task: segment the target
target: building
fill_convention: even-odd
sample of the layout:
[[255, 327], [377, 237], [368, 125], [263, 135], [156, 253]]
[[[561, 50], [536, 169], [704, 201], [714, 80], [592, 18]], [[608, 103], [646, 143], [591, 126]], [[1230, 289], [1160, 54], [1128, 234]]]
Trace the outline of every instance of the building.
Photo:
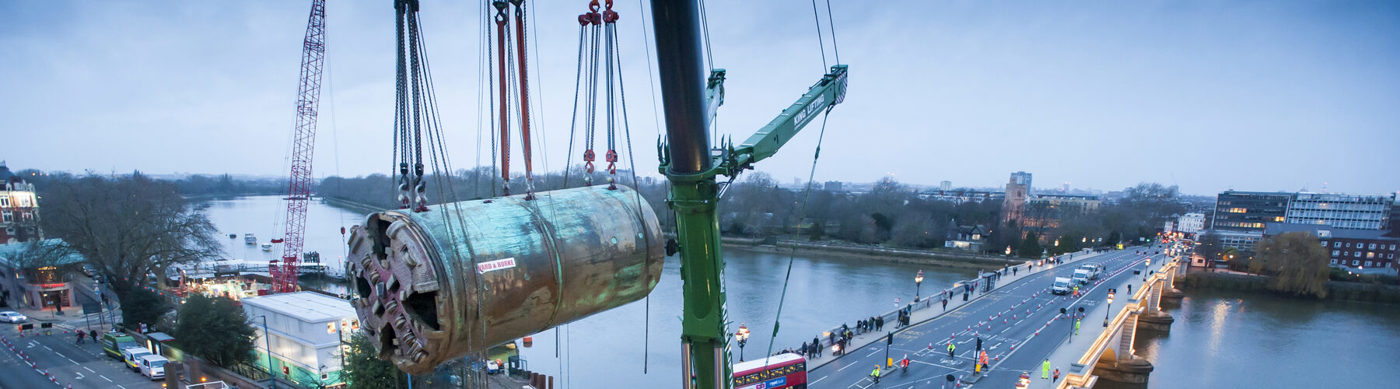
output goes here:
[[1284, 222], [1289, 202], [1293, 194], [1284, 192], [1251, 192], [1229, 190], [1218, 194], [1211, 226], [1211, 230], [1221, 230], [1243, 232], [1263, 232], [1266, 223]]
[[270, 370], [280, 378], [286, 378], [304, 387], [337, 387], [345, 385], [341, 376], [343, 342], [348, 342], [353, 332], [359, 329], [359, 322], [354, 310], [348, 301], [313, 292], [294, 292], [247, 298], [241, 300], [246, 315], [254, 325], [256, 332], [255, 347], [258, 354], [255, 364], [268, 369], [269, 344], [272, 358]]
[[1400, 267], [1396, 266], [1395, 257], [1400, 251], [1400, 238], [1385, 236], [1385, 231], [1375, 230], [1342, 229], [1311, 224], [1271, 223], [1263, 233], [1268, 237], [1290, 232], [1306, 232], [1318, 238], [1323, 247], [1328, 251], [1330, 258], [1330, 265], [1364, 273], [1376, 273], [1395, 274]]
[[981, 252], [984, 244], [986, 235], [984, 226], [979, 225], [972, 226], [957, 226], [957, 228], [949, 232], [945, 242], [945, 248], [953, 248], [976, 252]]
[[39, 208], [33, 185], [24, 181], [18, 176], [13, 174], [4, 163], [0, 160], [0, 244], [22, 242], [43, 239], [43, 235], [39, 225]]
[[1395, 198], [1394, 194], [1388, 196], [1378, 195], [1355, 195], [1324, 193], [1295, 193], [1288, 205], [1285, 222], [1293, 224], [1311, 224], [1332, 227], [1336, 229], [1349, 229], [1382, 230], [1388, 227]]
[[966, 203], [981, 203], [989, 201], [1002, 201], [1004, 194], [1000, 192], [995, 192], [969, 189], [965, 189], [942, 190], [919, 194], [919, 198], [927, 200], [951, 202], [958, 205]]
[[1071, 195], [1057, 194], [1040, 194], [1031, 198], [1030, 204], [1044, 204], [1051, 208], [1077, 208], [1081, 211], [1090, 211], [1095, 210], [1100, 206], [1101, 202], [1098, 196]]
[[1178, 218], [1176, 226], [1177, 231], [1187, 234], [1197, 234], [1203, 230], [1204, 230], [1205, 216], [1203, 213], [1196, 212], [1192, 212], [1179, 216]]
[[66, 274], [77, 270], [85, 259], [67, 247], [66, 243], [59, 239], [48, 239], [19, 243], [0, 244], [0, 305], [29, 309], [51, 309], [60, 310], [75, 306], [73, 295], [73, 288], [76, 284], [65, 278]]
[[1005, 187], [1005, 195], [1003, 199], [1002, 217], [1001, 219], [1002, 225], [1009, 225], [1014, 222], [1019, 226], [1022, 221], [1027, 203], [1030, 195], [1032, 180], [1032, 174], [1021, 171], [1012, 173], [1008, 182]]
[[952, 189], [952, 185], [951, 181], [945, 180], [941, 181], [939, 187], [940, 191], [944, 191], [944, 192], [948, 191]]
[[838, 181], [826, 181], [824, 184], [823, 189], [828, 192], [838, 193], [843, 191], [843, 186], [842, 182]]

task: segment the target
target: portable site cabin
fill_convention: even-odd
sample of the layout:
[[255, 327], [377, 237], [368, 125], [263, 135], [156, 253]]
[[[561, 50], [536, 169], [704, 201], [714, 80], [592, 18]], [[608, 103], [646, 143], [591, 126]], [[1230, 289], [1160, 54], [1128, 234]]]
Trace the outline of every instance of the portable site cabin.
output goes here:
[[[256, 333], [255, 346], [258, 353], [256, 364], [267, 369], [278, 377], [293, 381], [305, 387], [334, 387], [345, 384], [341, 378], [341, 351], [337, 348], [344, 342], [348, 343], [353, 332], [359, 325], [356, 313], [348, 301], [312, 292], [296, 292], [246, 298], [242, 300], [242, 306]], [[270, 344], [272, 360], [269, 367], [268, 348]], [[263, 324], [266, 319], [266, 340]]]

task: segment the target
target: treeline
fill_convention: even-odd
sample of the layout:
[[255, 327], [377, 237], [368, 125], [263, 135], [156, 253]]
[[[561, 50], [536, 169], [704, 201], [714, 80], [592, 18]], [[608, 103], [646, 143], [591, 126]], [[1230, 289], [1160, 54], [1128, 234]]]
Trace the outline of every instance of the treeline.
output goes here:
[[[1154, 237], [1166, 219], [1185, 211], [1175, 188], [1153, 183], [1126, 189], [1127, 198], [1089, 210], [1070, 206], [1027, 205], [1026, 218], [1038, 221], [1029, 225], [1020, 220], [1000, 226], [1001, 202], [955, 203], [921, 198], [915, 190], [890, 178], [881, 179], [866, 193], [831, 192], [815, 187], [809, 193], [780, 187], [770, 175], [753, 171], [723, 189], [718, 213], [721, 232], [729, 236], [838, 241], [854, 244], [923, 249], [940, 248], [962, 226], [982, 226], [985, 252], [1000, 253], [1010, 246], [1016, 254], [1033, 258], [1045, 250], [1052, 254]], [[451, 175], [429, 175], [428, 202], [487, 198], [504, 194], [506, 185], [491, 168], [463, 169]], [[387, 209], [399, 207], [398, 186], [389, 175], [378, 174], [359, 178], [331, 177], [320, 181], [317, 194]], [[660, 217], [663, 228], [670, 230], [674, 222], [666, 203], [667, 181], [646, 177], [635, 183], [626, 171], [618, 171], [618, 182], [638, 189]], [[583, 185], [583, 172], [575, 168], [567, 173], [545, 173], [533, 177], [536, 192]], [[509, 184], [511, 195], [525, 192], [524, 178], [514, 177]], [[607, 176], [596, 172], [591, 176], [595, 185], [606, 185]]]

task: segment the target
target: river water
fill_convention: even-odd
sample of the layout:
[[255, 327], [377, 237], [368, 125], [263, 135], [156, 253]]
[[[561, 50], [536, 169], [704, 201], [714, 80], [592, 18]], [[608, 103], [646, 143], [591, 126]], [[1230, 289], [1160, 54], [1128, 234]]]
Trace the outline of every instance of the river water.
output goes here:
[[[1140, 332], [1135, 344], [1136, 352], [1156, 365], [1146, 387], [1153, 388], [1347, 388], [1400, 387], [1396, 380], [1400, 364], [1400, 306], [1372, 303], [1298, 300], [1260, 293], [1190, 289], [1178, 308], [1164, 309], [1177, 319], [1167, 335]], [[1140, 388], [1144, 386], [1117, 384], [1105, 388]]]
[[[275, 238], [280, 238], [285, 224], [285, 210], [280, 196], [249, 196], [243, 197], [199, 201], [198, 205], [204, 207], [203, 211], [220, 234], [218, 239], [223, 245], [224, 259], [240, 260], [257, 263], [265, 267], [266, 262], [282, 256], [282, 244], [274, 244], [271, 251], [263, 251], [260, 246]], [[364, 215], [328, 205], [317, 199], [308, 203], [304, 245], [303, 251], [317, 251], [328, 274], [343, 275], [347, 236], [341, 236], [341, 226], [345, 226], [347, 235], [350, 225], [361, 223]], [[345, 291], [343, 286], [333, 285], [313, 285], [318, 288], [337, 293]], [[246, 245], [243, 237], [245, 233], [252, 233], [257, 237], [258, 245]], [[236, 234], [236, 238], [229, 238], [229, 234]]]

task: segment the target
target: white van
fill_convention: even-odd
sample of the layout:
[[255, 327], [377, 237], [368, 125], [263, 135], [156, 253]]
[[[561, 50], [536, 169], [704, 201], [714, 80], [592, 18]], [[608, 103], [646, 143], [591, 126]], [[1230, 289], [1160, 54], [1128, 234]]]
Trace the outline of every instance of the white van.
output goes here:
[[1055, 277], [1054, 281], [1052, 285], [1052, 293], [1058, 295], [1062, 295], [1071, 293], [1072, 286], [1071, 283], [1071, 279], [1067, 277]]
[[1085, 285], [1089, 283], [1091, 275], [1090, 271], [1082, 268], [1074, 271], [1072, 278], [1073, 281], [1080, 285]]
[[1079, 268], [1085, 270], [1089, 272], [1089, 280], [1094, 280], [1099, 278], [1100, 269], [1098, 265], [1091, 265], [1087, 264], [1083, 265]]
[[140, 371], [140, 359], [145, 356], [151, 355], [151, 352], [147, 349], [143, 347], [130, 347], [122, 350], [123, 361], [126, 363], [127, 367], [135, 371]]
[[164, 367], [168, 360], [167, 358], [156, 355], [148, 355], [141, 358], [140, 363], [141, 368], [140, 370], [142, 374], [154, 380], [165, 378]]

